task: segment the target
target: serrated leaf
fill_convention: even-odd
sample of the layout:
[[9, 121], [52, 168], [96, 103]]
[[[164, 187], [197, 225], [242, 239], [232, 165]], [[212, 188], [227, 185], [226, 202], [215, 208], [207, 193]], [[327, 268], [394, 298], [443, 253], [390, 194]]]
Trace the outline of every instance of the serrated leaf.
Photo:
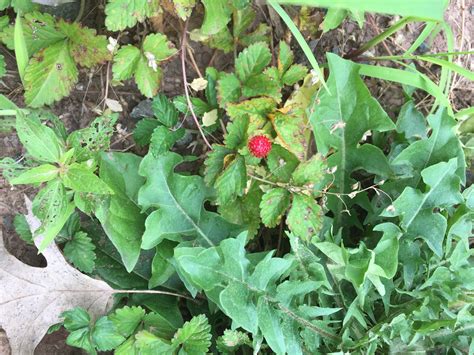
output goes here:
[[237, 41], [245, 32], [251, 25], [255, 19], [256, 13], [254, 9], [249, 6], [247, 6], [242, 9], [235, 12], [233, 18], [233, 36]]
[[218, 204], [224, 205], [234, 201], [238, 197], [243, 195], [247, 182], [247, 174], [245, 160], [240, 154], [237, 154], [233, 160], [218, 177], [215, 183], [215, 187], [217, 191]]
[[[197, 117], [201, 117], [207, 112], [211, 109], [211, 106], [207, 103], [199, 98], [195, 97], [190, 97], [194, 112]], [[178, 111], [188, 116], [190, 113], [187, 100], [185, 96], [176, 96], [173, 100], [173, 104]]]
[[141, 55], [136, 65], [134, 76], [138, 88], [143, 95], [149, 98], [154, 97], [157, 93], [160, 86], [161, 81], [162, 77], [162, 70], [158, 66], [155, 71], [150, 65], [149, 60], [143, 55]]
[[292, 175], [293, 180], [296, 185], [301, 186], [307, 184], [318, 184], [323, 178], [326, 173], [327, 166], [326, 163], [319, 154], [315, 154], [310, 160], [300, 163], [295, 170]]
[[86, 350], [89, 354], [96, 354], [95, 347], [92, 342], [90, 328], [90, 324], [91, 320], [89, 314], [83, 309], [78, 307], [64, 312], [60, 316], [64, 318], [64, 326], [70, 333], [66, 340], [66, 344], [79, 348]]
[[125, 0], [109, 0], [105, 8], [106, 17], [105, 22], [107, 28], [112, 31], [118, 31], [126, 29], [126, 28], [135, 26], [139, 22], [143, 22], [148, 17], [150, 17], [158, 13], [159, 9], [159, 4], [155, 2], [151, 2], [147, 0], [136, 0], [132, 2]]
[[272, 188], [265, 193], [262, 198], [260, 205], [260, 215], [263, 223], [268, 227], [273, 227], [277, 225], [280, 221], [282, 217], [290, 205], [290, 193], [286, 189], [280, 188]]
[[95, 324], [92, 330], [91, 335], [92, 339], [96, 346], [98, 350], [105, 351], [113, 349], [122, 343], [126, 339], [121, 335], [119, 334], [113, 322], [104, 316], [98, 319]]
[[163, 94], [160, 94], [153, 98], [152, 104], [152, 108], [154, 116], [156, 117], [158, 121], [164, 125], [169, 128], [173, 128], [177, 124], [178, 120], [178, 112], [174, 104]]
[[43, 165], [36, 167], [30, 169], [18, 176], [9, 181], [12, 185], [19, 184], [32, 184], [50, 181], [51, 180], [57, 177], [59, 172], [57, 167], [53, 165], [49, 164], [43, 164]]
[[44, 162], [57, 163], [64, 152], [63, 144], [58, 138], [52, 129], [42, 124], [38, 118], [32, 115], [26, 116], [22, 114], [17, 114], [16, 125], [16, 131], [21, 142], [26, 149], [29, 155], [30, 155], [34, 158]]
[[215, 144], [213, 146], [213, 151], [209, 152], [207, 157], [204, 163], [205, 167], [204, 181], [209, 185], [213, 186], [219, 174], [223, 171], [224, 167], [224, 158], [228, 155], [232, 153], [233, 151], [224, 146]]
[[306, 241], [310, 241], [321, 230], [323, 214], [321, 208], [313, 198], [302, 194], [294, 194], [292, 204], [287, 217], [287, 223], [290, 230], [297, 236]]
[[274, 144], [267, 158], [267, 165], [270, 171], [271, 175], [281, 182], [289, 182], [292, 176], [293, 172], [299, 164], [299, 161], [296, 156], [278, 144]]
[[304, 66], [300, 64], [294, 64], [284, 73], [281, 79], [283, 84], [290, 86], [295, 84], [299, 81], [304, 79], [308, 72], [308, 69]]
[[211, 346], [211, 328], [205, 315], [202, 314], [194, 317], [183, 325], [176, 333], [171, 343], [175, 346], [180, 346], [182, 351], [189, 354], [206, 354]]
[[146, 36], [143, 42], [143, 51], [153, 54], [156, 61], [160, 62], [168, 59], [178, 52], [177, 50], [172, 42], [168, 41], [167, 36], [163, 34], [159, 33], [154, 33]]
[[140, 253], [140, 244], [144, 229], [145, 216], [141, 212], [136, 203], [138, 191], [144, 181], [138, 174], [138, 167], [141, 161], [140, 157], [126, 153], [105, 153], [101, 155], [100, 170], [99, 175], [102, 180], [113, 190], [114, 194], [107, 198], [100, 204], [96, 208], [95, 213], [108, 237], [119, 252], [124, 265], [129, 273], [134, 268], [138, 260]]
[[295, 155], [300, 160], [304, 160], [306, 156], [311, 132], [310, 131], [307, 126], [307, 118], [303, 110], [294, 110], [285, 114], [278, 112], [275, 113], [272, 120], [273, 126], [277, 134], [276, 142]]
[[72, 239], [65, 244], [64, 249], [64, 255], [68, 261], [72, 263], [76, 267], [83, 272], [90, 273], [94, 270], [95, 264], [96, 255], [94, 251], [96, 246], [92, 243], [92, 239], [87, 236], [87, 233], [83, 232], [77, 232]]
[[268, 24], [264, 23], [259, 23], [254, 31], [244, 35], [244, 36], [240, 38], [240, 41], [239, 41], [242, 46], [250, 46], [250, 45], [258, 42], [262, 42], [269, 43], [270, 41], [270, 35], [272, 28]]
[[249, 120], [247, 116], [245, 116], [235, 120], [227, 125], [227, 134], [224, 142], [226, 147], [233, 150], [239, 149], [246, 143], [247, 139], [247, 132], [249, 124]]
[[226, 108], [227, 113], [231, 118], [233, 120], [247, 116], [247, 115], [251, 117], [255, 115], [264, 118], [271, 112], [276, 108], [276, 103], [274, 99], [265, 97], [247, 100], [239, 103], [232, 104], [228, 104]]
[[114, 57], [114, 64], [112, 68], [113, 76], [114, 80], [118, 81], [130, 79], [133, 76], [141, 93], [150, 98], [156, 95], [160, 86], [162, 75], [162, 71], [159, 65], [160, 62], [167, 59], [176, 53], [176, 49], [172, 43], [168, 41], [166, 36], [160, 33], [148, 34], [143, 41], [141, 50], [134, 46], [128, 45], [119, 49]]
[[173, 347], [165, 341], [152, 333], [143, 329], [142, 331], [138, 332], [135, 337], [136, 341], [136, 345], [142, 352], [152, 354], [164, 354], [169, 353], [173, 351]]
[[239, 100], [241, 96], [241, 84], [239, 80], [235, 74], [223, 73], [218, 80], [217, 89], [218, 96], [219, 102], [220, 107], [226, 107], [227, 103], [235, 102]]
[[180, 139], [184, 136], [185, 132], [184, 128], [181, 128], [175, 131], [170, 131], [167, 127], [163, 126], [157, 126], [153, 132], [150, 143], [150, 151], [153, 155], [157, 156], [163, 154], [167, 152], [172, 148], [176, 141]]
[[[56, 28], [54, 17], [51, 14], [36, 12], [37, 11], [25, 14], [22, 20], [24, 38], [29, 54], [32, 55], [41, 49], [48, 47], [65, 39], [67, 36]], [[6, 45], [9, 49], [13, 50], [15, 49], [14, 42], [14, 27], [13, 24], [0, 33], [0, 38]]]
[[242, 51], [237, 58], [235, 62], [235, 66], [237, 75], [239, 79], [243, 82], [245, 82], [251, 77], [262, 73], [264, 68], [270, 63], [271, 59], [271, 54], [269, 49], [266, 43], [262, 42], [258, 42], [251, 45]]
[[127, 337], [135, 333], [136, 330], [145, 315], [145, 311], [143, 308], [134, 306], [130, 307], [129, 306], [125, 306], [118, 309], [112, 314], [108, 317], [114, 324], [117, 330], [122, 336]]
[[259, 205], [263, 194], [257, 183], [253, 183], [245, 194], [245, 195], [226, 205], [219, 205], [218, 210], [219, 214], [226, 220], [237, 225], [243, 226], [248, 232], [248, 237], [251, 238], [255, 236], [260, 226], [260, 209]]
[[288, 70], [293, 63], [294, 59], [294, 55], [289, 46], [286, 42], [282, 41], [281, 40], [279, 45], [278, 64], [278, 71], [282, 74]]
[[34, 55], [26, 69], [25, 76], [25, 99], [27, 104], [32, 107], [39, 107], [43, 105], [48, 105], [68, 95], [78, 79], [78, 70], [69, 52], [69, 44], [65, 41], [61, 41], [41, 50]]
[[91, 171], [91, 170], [87, 165], [87, 163], [74, 163], [67, 167], [66, 173], [62, 176], [62, 180], [65, 186], [77, 192], [91, 193], [98, 194], [109, 194], [114, 193], [109, 186]]
[[69, 48], [71, 56], [76, 63], [84, 67], [90, 68], [111, 58], [111, 54], [107, 49], [108, 42], [105, 36], [96, 34], [96, 30], [81, 26], [78, 22], [68, 23], [61, 19], [57, 25], [58, 30], [65, 34], [69, 39]]
[[133, 132], [133, 137], [138, 146], [143, 146], [150, 144], [152, 134], [155, 129], [159, 124], [158, 120], [154, 119], [144, 118], [137, 123]]
[[130, 79], [134, 74], [136, 67], [141, 55], [140, 50], [136, 47], [131, 45], [127, 45], [120, 48], [114, 57], [114, 63], [112, 67], [113, 77], [114, 80], [119, 81]]
[[281, 102], [281, 88], [277, 80], [276, 80], [265, 73], [254, 75], [247, 79], [243, 85], [242, 91], [242, 95], [249, 98], [259, 96], [264, 96], [273, 98], [277, 102]]
[[212, 35], [217, 33], [223, 29], [231, 20], [232, 9], [228, 4], [227, 0], [202, 0], [205, 9], [204, 20], [200, 30], [203, 34], [208, 35]]

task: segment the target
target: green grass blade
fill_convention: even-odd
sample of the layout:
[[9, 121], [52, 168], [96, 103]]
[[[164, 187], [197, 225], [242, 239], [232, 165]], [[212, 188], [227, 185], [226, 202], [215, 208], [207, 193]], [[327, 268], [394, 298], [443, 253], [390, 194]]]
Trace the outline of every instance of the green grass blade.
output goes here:
[[456, 64], [451, 61], [441, 59], [428, 56], [426, 57], [419, 57], [419, 59], [428, 62], [441, 66], [441, 67], [454, 72], [458, 73], [458, 74], [467, 78], [472, 81], [474, 81], [474, 72], [471, 71], [460, 66]]
[[415, 41], [405, 53], [406, 54], [411, 54], [415, 52], [420, 46], [430, 35], [439, 25], [438, 23], [434, 22], [428, 22], [430, 23], [426, 23], [426, 25], [422, 32]]
[[285, 11], [275, 0], [268, 0], [269, 3], [282, 19], [290, 30], [300, 46], [311, 65], [318, 75], [319, 75], [321, 82], [325, 88], [325, 89], [329, 91], [327, 87], [322, 73], [315, 57], [303, 36], [287, 13]]
[[[441, 70], [439, 85], [444, 91], [445, 95], [449, 96], [450, 89], [451, 85], [452, 73], [450, 69], [443, 66]], [[454, 36], [453, 32], [451, 28], [446, 22], [442, 22], [441, 25], [445, 34], [448, 52], [454, 52], [455, 43]], [[441, 103], [438, 98], [437, 98], [432, 108], [431, 113], [433, 113]], [[452, 62], [453, 61], [453, 57], [449, 56], [447, 61]]]
[[378, 35], [367, 42], [358, 49], [348, 54], [348, 57], [351, 58], [357, 57], [366, 51], [374, 47], [389, 37], [396, 32], [400, 30], [405, 27], [408, 23], [415, 22], [420, 22], [425, 21], [421, 18], [415, 17], [407, 17], [403, 18]]
[[421, 73], [386, 67], [374, 66], [375, 65], [360, 64], [360, 74], [384, 80], [386, 80], [412, 86], [427, 92], [437, 99], [441, 104], [447, 107], [452, 112], [449, 101], [439, 86], [438, 86], [425, 75]]
[[24, 35], [23, 30], [22, 20], [19, 12], [16, 18], [14, 30], [14, 47], [17, 64], [21, 81], [24, 83], [24, 77], [26, 68], [28, 64], [28, 60], [29, 60], [27, 47]]
[[352, 11], [374, 12], [404, 16], [414, 16], [426, 19], [431, 19], [439, 21], [443, 21], [443, 15], [446, 5], [444, 0], [277, 0], [280, 4], [308, 6], [329, 8], [342, 9], [346, 9]]

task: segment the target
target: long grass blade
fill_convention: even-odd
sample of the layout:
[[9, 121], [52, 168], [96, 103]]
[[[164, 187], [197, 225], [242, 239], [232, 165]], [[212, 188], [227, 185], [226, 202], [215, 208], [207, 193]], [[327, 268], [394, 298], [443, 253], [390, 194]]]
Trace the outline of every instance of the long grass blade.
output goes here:
[[23, 27], [20, 13], [19, 11], [16, 18], [14, 30], [14, 48], [17, 64], [18, 69], [21, 81], [24, 83], [24, 76], [26, 68], [28, 64], [29, 57], [26, 43], [23, 31]]
[[443, 105], [447, 107], [452, 112], [449, 101], [439, 86], [432, 81], [425, 75], [421, 73], [386, 67], [383, 67], [365, 64], [360, 64], [360, 74], [384, 80], [395, 82], [406, 85], [412, 86], [425, 91], [434, 97]]
[[408, 55], [414, 53], [421, 45], [431, 34], [439, 25], [438, 23], [434, 22], [428, 22], [425, 27], [421, 33], [406, 52], [404, 53]]
[[342, 9], [346, 9], [352, 11], [374, 12], [404, 16], [414, 16], [426, 19], [430, 19], [439, 21], [443, 21], [443, 15], [446, 5], [444, 0], [277, 0], [280, 4], [308, 6], [329, 8]]

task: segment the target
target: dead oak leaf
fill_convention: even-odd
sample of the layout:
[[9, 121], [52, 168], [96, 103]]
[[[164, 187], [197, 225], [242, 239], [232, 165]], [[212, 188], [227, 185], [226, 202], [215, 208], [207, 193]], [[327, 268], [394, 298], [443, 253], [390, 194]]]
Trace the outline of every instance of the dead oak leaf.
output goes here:
[[[103, 315], [108, 309], [112, 294], [112, 288], [102, 281], [93, 279], [83, 274], [67, 263], [57, 246], [53, 242], [43, 253], [47, 263], [47, 267], [43, 268], [32, 267], [23, 263], [14, 257], [5, 249], [3, 239], [0, 232], [0, 326], [5, 330], [10, 344], [12, 354], [28, 355], [33, 354], [34, 350], [45, 334], [50, 326], [60, 322], [60, 313], [75, 307], [81, 307], [85, 309], [93, 316]], [[31, 210], [31, 201], [26, 199], [28, 211], [27, 220], [33, 233], [40, 226], [40, 222], [33, 214]], [[42, 239], [40, 235], [35, 241], [37, 247]]]

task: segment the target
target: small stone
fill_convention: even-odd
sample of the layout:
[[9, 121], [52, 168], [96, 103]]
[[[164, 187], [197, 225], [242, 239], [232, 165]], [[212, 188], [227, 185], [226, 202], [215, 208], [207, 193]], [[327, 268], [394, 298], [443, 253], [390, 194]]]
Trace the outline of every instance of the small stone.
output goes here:
[[152, 108], [152, 101], [150, 100], [143, 100], [136, 106], [135, 106], [130, 114], [130, 118], [137, 120], [144, 118], [149, 118], [154, 117], [154, 114]]

